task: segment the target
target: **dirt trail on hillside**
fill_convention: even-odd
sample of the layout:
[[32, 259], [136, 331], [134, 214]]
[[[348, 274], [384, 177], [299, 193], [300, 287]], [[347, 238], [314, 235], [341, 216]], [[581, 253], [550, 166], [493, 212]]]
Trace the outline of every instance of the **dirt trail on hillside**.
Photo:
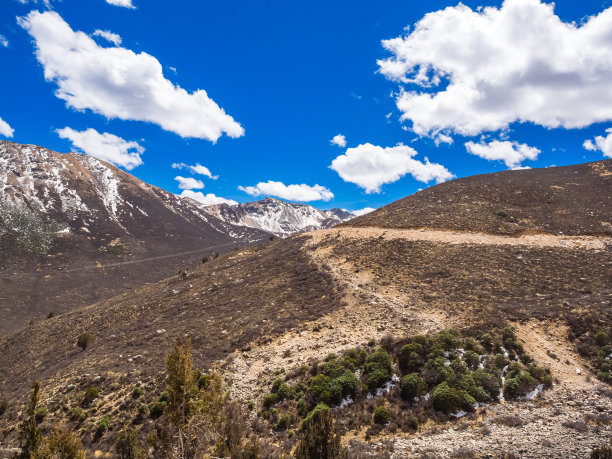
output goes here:
[[413, 229], [396, 229], [348, 227], [342, 227], [308, 233], [317, 241], [330, 235], [351, 238], [369, 238], [382, 237], [389, 240], [396, 239], [447, 243], [452, 244], [506, 245], [516, 246], [543, 247], [573, 249], [598, 250], [605, 250], [608, 246], [612, 246], [612, 238], [601, 236], [559, 236], [547, 234], [526, 234], [519, 236], [508, 236], [450, 230], [425, 228]]
[[[337, 283], [345, 287], [345, 306], [315, 321], [311, 321], [248, 352], [236, 352], [229, 358], [226, 368], [232, 395], [243, 401], [256, 400], [268, 392], [259, 392], [260, 387], [268, 388], [275, 378], [296, 370], [309, 361], [322, 359], [332, 353], [337, 353], [349, 348], [365, 346], [372, 340], [379, 342], [384, 335], [400, 336], [433, 333], [452, 325], [444, 312], [427, 306], [406, 293], [399, 292], [389, 285], [382, 286], [375, 282], [372, 273], [361, 271], [356, 273], [353, 265], [332, 256], [329, 248], [318, 247], [319, 238], [310, 238], [315, 233], [309, 233], [301, 237], [309, 237], [310, 257], [321, 269], [329, 271]], [[283, 369], [283, 374], [276, 374], [277, 369]]]

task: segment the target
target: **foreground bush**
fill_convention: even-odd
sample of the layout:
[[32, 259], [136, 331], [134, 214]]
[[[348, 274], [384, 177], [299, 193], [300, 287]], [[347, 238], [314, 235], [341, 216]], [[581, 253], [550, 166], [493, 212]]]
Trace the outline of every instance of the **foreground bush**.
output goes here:
[[304, 421], [302, 438], [300, 439], [295, 451], [294, 456], [299, 459], [345, 459], [347, 456], [346, 450], [342, 447], [340, 440], [340, 435], [337, 433], [331, 411], [326, 407], [322, 407], [315, 411]]

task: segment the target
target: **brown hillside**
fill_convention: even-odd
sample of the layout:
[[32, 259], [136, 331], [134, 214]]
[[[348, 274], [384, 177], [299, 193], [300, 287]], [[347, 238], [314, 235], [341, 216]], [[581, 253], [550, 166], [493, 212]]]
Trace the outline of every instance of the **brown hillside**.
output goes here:
[[[350, 348], [373, 351], [380, 343], [397, 353], [407, 339], [454, 327], [466, 336], [480, 338], [484, 332], [499, 336], [505, 326], [513, 325], [523, 352], [549, 371], [554, 385], [532, 400], [510, 400], [488, 403], [458, 420], [433, 409], [431, 398], [416, 402], [401, 400], [397, 379], [391, 381], [388, 393], [362, 394], [351, 404], [333, 409], [344, 443], [351, 447], [351, 457], [388, 457], [393, 450], [400, 457], [425, 454], [434, 457], [588, 457], [591, 449], [608, 441], [612, 431], [612, 400], [607, 380], [609, 348], [595, 340], [595, 333], [604, 331], [612, 337], [612, 237], [601, 235], [518, 234], [510, 238], [488, 228], [450, 230], [365, 228], [340, 226], [232, 252], [192, 269], [186, 279], [176, 276], [67, 314], [40, 321], [25, 329], [0, 338], [0, 397], [9, 400], [8, 412], [0, 417], [0, 446], [16, 446], [16, 428], [32, 380], [42, 381], [42, 402], [49, 411], [41, 426], [46, 433], [54, 423], [64, 423], [79, 433], [89, 452], [109, 453], [122, 425], [134, 425], [143, 441], [164, 419], [138, 413], [140, 404], [155, 405], [164, 389], [164, 358], [176, 336], [188, 336], [193, 340], [195, 365], [205, 371], [217, 362], [234, 398], [253, 409], [252, 419], [259, 435], [288, 453], [299, 436], [299, 418], [288, 431], [275, 430], [279, 412], [295, 411], [298, 400], [286, 400], [264, 408], [263, 401], [277, 378], [290, 382], [303, 378], [305, 384], [331, 353], [339, 355]], [[71, 419], [69, 413], [90, 386], [101, 390], [84, 420]], [[383, 427], [372, 425], [372, 413], [381, 403], [391, 407], [392, 421]], [[98, 439], [91, 434], [104, 414], [110, 417], [112, 428]], [[81, 332], [93, 334], [93, 343], [83, 352], [75, 343]], [[573, 221], [590, 221], [587, 207]], [[131, 396], [135, 387], [143, 389], [139, 399]], [[608, 176], [588, 175], [597, 184]], [[495, 352], [504, 360], [502, 348]]]
[[350, 226], [393, 228], [430, 228], [451, 229], [499, 234], [518, 234], [529, 231], [571, 235], [612, 235], [612, 159], [572, 166], [501, 172], [462, 178], [434, 186], [385, 206], [372, 213], [354, 219], [343, 225]]

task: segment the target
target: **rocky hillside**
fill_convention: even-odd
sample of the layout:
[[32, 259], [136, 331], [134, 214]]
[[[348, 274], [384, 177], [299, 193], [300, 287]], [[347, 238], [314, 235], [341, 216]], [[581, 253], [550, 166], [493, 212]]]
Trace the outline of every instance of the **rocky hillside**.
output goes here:
[[[57, 313], [115, 295], [127, 289], [164, 278], [186, 264], [190, 265], [213, 252], [217, 252], [266, 239], [270, 233], [228, 223], [212, 216], [187, 201], [156, 187], [147, 184], [118, 168], [92, 157], [80, 154], [62, 154], [37, 146], [0, 141], [0, 250], [5, 260], [0, 267], [0, 334], [51, 312]], [[97, 279], [95, 283], [90, 282], [92, 275]]]
[[226, 204], [222, 204], [202, 207], [202, 210], [229, 224], [258, 229], [283, 237], [293, 234], [320, 229], [330, 228], [338, 224], [349, 220], [355, 217], [351, 212], [340, 209], [334, 209], [323, 211], [308, 205], [288, 202], [273, 198], [266, 198], [259, 201], [230, 206]]
[[562, 235], [612, 235], [612, 159], [572, 166], [502, 172], [459, 179], [437, 185], [383, 207], [376, 211], [351, 221], [350, 226], [372, 226], [388, 228], [438, 228], [485, 232], [499, 234], [519, 234], [527, 232], [538, 232]]
[[[186, 276], [175, 276], [76, 311], [34, 322], [29, 328], [0, 337], [0, 401], [8, 400], [0, 421], [0, 447], [17, 447], [16, 426], [21, 419], [32, 380], [42, 381], [40, 427], [46, 436], [55, 424], [64, 424], [77, 433], [92, 456], [109, 456], [123, 426], [133, 426], [142, 443], [170, 442], [165, 360], [176, 337], [192, 339], [194, 365], [207, 374], [217, 365], [234, 400], [245, 410], [238, 424], [272, 449], [261, 448], [261, 458], [290, 453], [305, 436], [301, 428], [321, 403], [331, 406], [337, 432], [350, 457], [588, 457], [592, 449], [608, 442], [612, 432], [612, 347], [612, 238], [606, 234], [574, 235], [543, 234], [501, 235], [485, 229], [377, 228], [387, 223], [373, 219], [367, 227], [339, 226], [232, 251], [198, 266]], [[209, 375], [199, 376], [205, 397], [210, 397]], [[84, 332], [90, 337], [85, 346], [76, 345]], [[572, 218], [589, 220], [588, 208]], [[612, 191], [609, 186], [599, 195], [603, 201]], [[606, 174], [591, 176], [596, 184]], [[543, 182], [534, 170], [533, 181]]]

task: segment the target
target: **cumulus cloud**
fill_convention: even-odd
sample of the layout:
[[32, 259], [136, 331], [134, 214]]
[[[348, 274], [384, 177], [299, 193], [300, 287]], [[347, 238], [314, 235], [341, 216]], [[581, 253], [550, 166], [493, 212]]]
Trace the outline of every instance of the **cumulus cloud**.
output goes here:
[[0, 119], [0, 135], [10, 138], [13, 136], [14, 130], [8, 123], [1, 118]]
[[204, 188], [204, 183], [200, 180], [194, 179], [196, 178], [188, 177], [176, 176], [175, 178], [179, 183], [178, 188], [184, 190], [200, 189]]
[[419, 135], [433, 135], [445, 129], [467, 136], [507, 128], [512, 121], [528, 122], [547, 127], [577, 128], [612, 119], [612, 7], [580, 24], [563, 22], [554, 12], [554, 4], [535, 0], [505, 0], [500, 8], [488, 7], [475, 11], [462, 4], [427, 14], [405, 36], [383, 41], [383, 45], [393, 56], [378, 62], [382, 74], [403, 84], [396, 101], [404, 120], [410, 121], [412, 130]]
[[132, 4], [132, 0], [106, 0], [107, 3], [112, 5], [129, 8], [133, 9], [136, 7]]
[[184, 163], [173, 163], [171, 167], [179, 170], [184, 169], [189, 169], [192, 173], [201, 175], [206, 176], [214, 180], [218, 179], [218, 175], [213, 175], [207, 167], [203, 166], [198, 163], [195, 165], [188, 165]]
[[101, 37], [117, 46], [121, 44], [122, 40], [120, 36], [119, 35], [112, 32], [106, 30], [102, 30], [98, 29], [99, 30], [94, 31], [92, 35]]
[[266, 182], [260, 182], [254, 186], [246, 186], [248, 187], [239, 186], [238, 189], [245, 192], [250, 195], [255, 196], [272, 196], [287, 200], [304, 202], [317, 201], [329, 201], [334, 197], [333, 193], [328, 189], [317, 184], [311, 186], [304, 184], [297, 184], [285, 185], [283, 182], [270, 181]]
[[382, 147], [366, 143], [353, 148], [347, 149], [344, 155], [339, 156], [332, 161], [330, 168], [337, 172], [344, 181], [353, 183], [364, 189], [368, 193], [379, 193], [383, 184], [395, 182], [405, 175], [410, 174], [418, 181], [426, 183], [435, 180], [438, 184], [454, 177], [443, 165], [429, 162], [428, 157], [422, 162], [413, 158], [418, 152], [410, 147], [402, 144], [392, 147]]
[[365, 207], [365, 208], [357, 210], [351, 211], [352, 214], [356, 216], [361, 216], [369, 213], [377, 209], [369, 207]]
[[596, 136], [594, 140], [589, 139], [585, 141], [583, 145], [586, 150], [593, 151], [601, 151], [604, 156], [612, 158], [612, 128], [608, 128], [606, 131], [607, 136]]
[[90, 128], [84, 131], [76, 131], [68, 127], [56, 131], [61, 138], [70, 140], [74, 148], [81, 152], [124, 168], [130, 170], [144, 163], [143, 162], [140, 155], [146, 150], [135, 141], [127, 141], [120, 137], [109, 133], [103, 133], [101, 134], [94, 129]]
[[440, 133], [435, 137], [434, 142], [437, 147], [441, 144], [445, 144], [452, 145], [454, 142], [453, 138], [447, 135]]
[[186, 198], [190, 198], [199, 202], [207, 206], [212, 205], [220, 204], [237, 205], [238, 203], [233, 200], [220, 197], [215, 195], [211, 193], [207, 194], [190, 190], [184, 190], [179, 196]]
[[346, 138], [344, 135], [340, 134], [339, 134], [335, 136], [334, 136], [330, 142], [330, 143], [338, 146], [343, 148], [344, 147], [346, 146]]
[[57, 83], [56, 96], [66, 101], [67, 105], [78, 110], [89, 109], [108, 118], [152, 122], [183, 137], [190, 137], [206, 139], [215, 142], [224, 132], [231, 137], [241, 137], [244, 133], [243, 128], [210, 98], [203, 89], [190, 93], [166, 79], [163, 74], [162, 66], [156, 58], [144, 52], [137, 54], [124, 47], [101, 47], [87, 34], [73, 30], [55, 11], [43, 12], [33, 11], [26, 16], [19, 18], [18, 22], [35, 39], [37, 60], [43, 65], [45, 80]]
[[541, 151], [534, 147], [516, 142], [506, 141], [496, 141], [498, 140], [487, 143], [477, 143], [471, 142], [464, 143], [467, 151], [486, 160], [493, 161], [503, 161], [508, 168], [513, 169], [521, 168], [521, 162], [527, 159], [532, 160], [536, 160]]
[[9, 43], [5, 36], [0, 34], [0, 46], [4, 47], [8, 47]]

